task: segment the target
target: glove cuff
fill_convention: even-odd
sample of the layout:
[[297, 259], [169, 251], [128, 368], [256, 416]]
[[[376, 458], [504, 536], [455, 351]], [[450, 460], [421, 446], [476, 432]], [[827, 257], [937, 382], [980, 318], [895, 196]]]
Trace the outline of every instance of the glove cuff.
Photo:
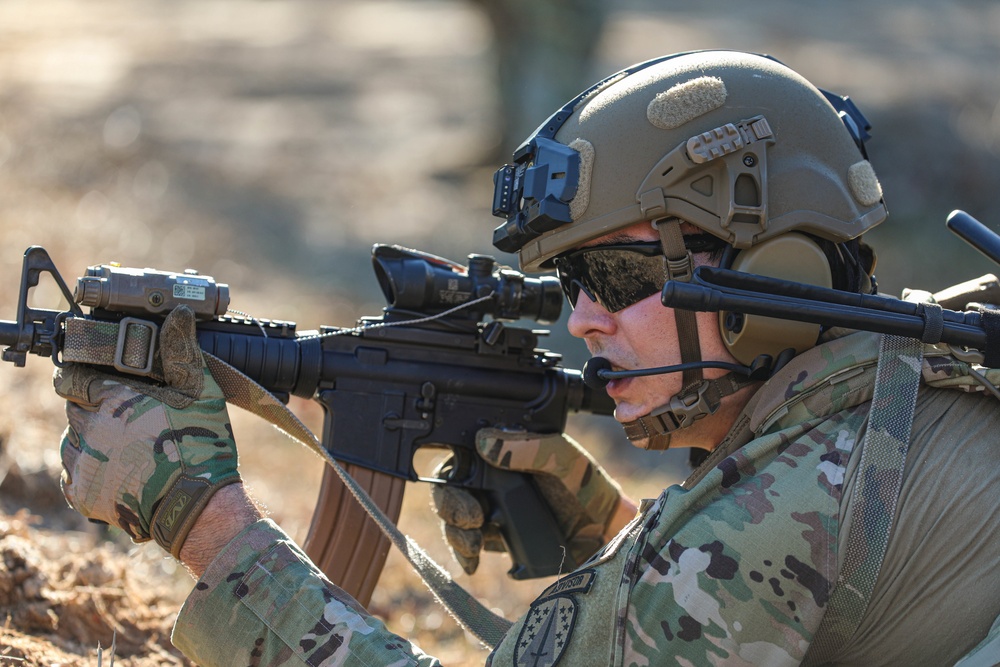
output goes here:
[[189, 532], [215, 492], [227, 485], [240, 481], [238, 473], [227, 477], [212, 481], [201, 478], [194, 478], [183, 475], [174, 482], [153, 513], [150, 529], [150, 536], [174, 557], [180, 559], [179, 554]]

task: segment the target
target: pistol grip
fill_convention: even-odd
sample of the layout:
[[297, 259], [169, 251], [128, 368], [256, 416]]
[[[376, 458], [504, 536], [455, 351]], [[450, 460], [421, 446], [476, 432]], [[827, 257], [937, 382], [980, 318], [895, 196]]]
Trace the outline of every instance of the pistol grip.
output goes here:
[[552, 509], [541, 494], [529, 475], [499, 469], [488, 466], [484, 473], [484, 487], [489, 506], [486, 519], [498, 526], [513, 561], [509, 576], [517, 580], [550, 576], [572, 571], [577, 565], [565, 545], [565, 540]]

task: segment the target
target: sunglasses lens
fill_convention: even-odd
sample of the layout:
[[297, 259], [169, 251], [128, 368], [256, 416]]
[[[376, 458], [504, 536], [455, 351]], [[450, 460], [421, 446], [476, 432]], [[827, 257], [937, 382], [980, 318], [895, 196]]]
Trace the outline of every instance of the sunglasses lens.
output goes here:
[[658, 244], [633, 244], [629, 245], [599, 246], [584, 249], [558, 259], [556, 265], [563, 290], [574, 307], [581, 290], [610, 312], [616, 312], [659, 292], [666, 280], [663, 257], [660, 253]]

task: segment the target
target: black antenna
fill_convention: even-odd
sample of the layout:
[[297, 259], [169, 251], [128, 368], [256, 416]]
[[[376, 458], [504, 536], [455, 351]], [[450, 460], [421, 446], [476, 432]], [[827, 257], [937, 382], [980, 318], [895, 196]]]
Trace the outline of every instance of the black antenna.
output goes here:
[[1000, 235], [992, 231], [982, 223], [964, 211], [954, 210], [948, 217], [946, 221], [946, 227], [994, 262], [1000, 265]]

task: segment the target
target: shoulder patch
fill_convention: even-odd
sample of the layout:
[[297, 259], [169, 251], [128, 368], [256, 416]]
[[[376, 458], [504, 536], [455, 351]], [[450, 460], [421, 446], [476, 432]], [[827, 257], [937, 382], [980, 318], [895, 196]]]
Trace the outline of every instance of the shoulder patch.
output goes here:
[[542, 592], [537, 599], [541, 600], [559, 594], [588, 593], [596, 577], [595, 570], [589, 569], [587, 570], [577, 571], [558, 580]]
[[559, 663], [565, 651], [575, 624], [578, 608], [573, 594], [587, 594], [596, 578], [596, 571], [589, 569], [572, 573], [547, 588], [531, 606], [520, 630], [514, 652], [514, 667], [553, 667]]

